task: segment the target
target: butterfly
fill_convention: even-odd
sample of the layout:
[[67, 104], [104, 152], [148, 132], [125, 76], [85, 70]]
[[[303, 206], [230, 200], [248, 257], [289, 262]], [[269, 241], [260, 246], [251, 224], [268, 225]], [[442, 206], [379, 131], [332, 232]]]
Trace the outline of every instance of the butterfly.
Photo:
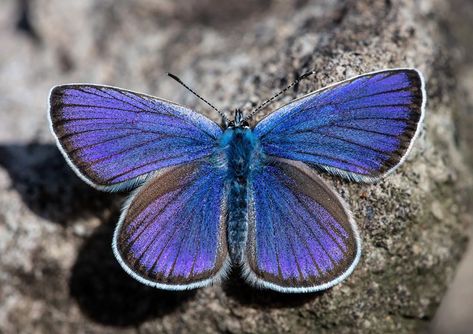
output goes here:
[[274, 111], [252, 127], [248, 121], [262, 108], [257, 108], [245, 117], [238, 109], [232, 121], [228, 120], [223, 113], [224, 125], [219, 125], [202, 115], [175, 103], [147, 95], [109, 86], [86, 84], [57, 85], [50, 91], [49, 119], [58, 147], [73, 170], [86, 182], [99, 190], [110, 191], [135, 190], [125, 204], [113, 237], [113, 252], [125, 271], [140, 282], [160, 289], [181, 290], [202, 287], [223, 279], [232, 266], [241, 267], [242, 276], [249, 284], [282, 292], [312, 292], [330, 288], [350, 275], [359, 261], [361, 252], [360, 236], [348, 205], [316, 172], [325, 171], [355, 182], [374, 182], [392, 172], [403, 162], [419, 132], [424, 114], [426, 96], [422, 74], [417, 69], [389, 69], [358, 76], [307, 94]]

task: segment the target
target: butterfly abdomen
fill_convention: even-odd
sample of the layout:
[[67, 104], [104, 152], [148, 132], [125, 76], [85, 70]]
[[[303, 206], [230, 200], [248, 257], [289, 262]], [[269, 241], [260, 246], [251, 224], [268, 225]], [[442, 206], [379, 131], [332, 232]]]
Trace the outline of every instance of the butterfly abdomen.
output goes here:
[[226, 152], [228, 167], [227, 183], [229, 187], [228, 200], [228, 209], [227, 236], [229, 252], [233, 263], [240, 264], [242, 260], [243, 251], [247, 236], [247, 213], [248, 215], [247, 187], [248, 179], [251, 173], [257, 166], [260, 154], [259, 146], [250, 128], [235, 127], [227, 129], [224, 135], [224, 148]]

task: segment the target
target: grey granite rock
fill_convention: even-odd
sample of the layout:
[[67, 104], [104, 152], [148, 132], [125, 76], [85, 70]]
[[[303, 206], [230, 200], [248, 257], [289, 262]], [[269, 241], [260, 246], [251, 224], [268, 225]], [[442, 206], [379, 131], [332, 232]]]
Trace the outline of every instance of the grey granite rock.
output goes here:
[[[0, 2], [0, 206], [0, 333], [136, 332], [147, 333], [355, 333], [414, 333], [424, 329], [438, 305], [466, 245], [468, 216], [465, 208], [472, 181], [465, 164], [456, 125], [468, 116], [455, 116], [458, 104], [451, 52], [439, 28], [440, 12], [448, 9], [442, 0], [402, 1], [271, 1], [241, 0], [236, 2], [206, 1], [101, 1], [22, 0]], [[426, 76], [429, 101], [423, 130], [405, 164], [391, 176], [374, 185], [353, 184], [325, 175], [351, 206], [363, 238], [363, 258], [350, 278], [327, 292], [302, 295], [285, 295], [249, 287], [234, 273], [224, 284], [182, 293], [155, 290], [139, 284], [122, 271], [112, 255], [110, 244], [124, 194], [103, 194], [88, 187], [71, 172], [54, 146], [46, 118], [48, 90], [54, 85], [69, 82], [89, 82], [111, 84], [156, 95], [188, 105], [218, 121], [218, 117], [164, 75], [167, 71], [176, 73], [208, 99], [225, 110], [250, 107], [280, 89], [302, 72], [317, 68], [316, 78], [302, 82], [275, 104], [274, 108], [308, 91], [362, 73], [387, 67], [418, 67]]]

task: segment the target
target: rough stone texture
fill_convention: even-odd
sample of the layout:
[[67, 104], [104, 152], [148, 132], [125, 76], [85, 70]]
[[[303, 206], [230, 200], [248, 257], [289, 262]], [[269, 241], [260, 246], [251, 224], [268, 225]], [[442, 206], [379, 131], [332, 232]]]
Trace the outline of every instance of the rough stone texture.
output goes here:
[[[442, 0], [402, 1], [287, 1], [279, 0], [223, 2], [218, 0], [192, 1], [113, 1], [93, 0], [75, 1], [45, 0], [12, 2], [0, 1], [0, 205], [0, 332], [66, 333], [71, 332], [126, 333], [174, 333], [185, 332], [212, 333], [354, 333], [415, 333], [427, 327], [465, 249], [468, 219], [466, 201], [473, 181], [464, 162], [464, 139], [456, 127], [469, 117], [457, 112], [460, 108], [453, 68], [452, 50], [438, 24], [447, 8]], [[350, 204], [364, 240], [362, 260], [350, 278], [327, 292], [301, 295], [285, 295], [249, 287], [235, 273], [222, 285], [179, 293], [151, 289], [134, 281], [122, 271], [112, 255], [110, 244], [124, 194], [102, 194], [85, 185], [69, 170], [53, 143], [46, 119], [48, 89], [57, 83], [88, 82], [111, 84], [164, 97], [191, 106], [217, 120], [216, 116], [164, 75], [172, 71], [217, 105], [229, 110], [238, 107], [247, 109], [286, 85], [298, 74], [316, 67], [317, 77], [302, 82], [277, 103], [273, 108], [313, 89], [371, 70], [403, 66], [416, 66], [426, 75], [429, 100], [424, 129], [404, 166], [386, 180], [374, 185], [360, 185], [325, 176]]]

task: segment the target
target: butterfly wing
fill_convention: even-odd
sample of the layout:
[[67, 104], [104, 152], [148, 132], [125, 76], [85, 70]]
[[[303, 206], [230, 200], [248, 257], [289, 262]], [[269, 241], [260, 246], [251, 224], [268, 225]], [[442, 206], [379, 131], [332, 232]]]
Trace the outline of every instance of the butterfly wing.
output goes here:
[[356, 181], [373, 182], [394, 170], [403, 160], [409, 151], [418, 132], [423, 116], [425, 101], [425, 93], [422, 75], [416, 69], [393, 69], [359, 76], [312, 93], [290, 103], [277, 110], [257, 124], [254, 130], [255, 134], [260, 140], [266, 154], [304, 162]]
[[118, 190], [129, 187], [145, 179], [149, 173], [159, 169], [191, 161], [211, 155], [217, 144], [217, 138], [223, 133], [218, 125], [203, 116], [176, 104], [149, 96], [113, 87], [92, 85], [64, 85], [53, 88], [50, 95], [50, 118], [52, 130], [56, 137], [58, 145], [71, 166], [81, 178], [91, 185], [104, 190]]
[[336, 284], [345, 278], [352, 272], [360, 257], [360, 241], [356, 227], [346, 204], [304, 163], [276, 158], [254, 173], [249, 183], [248, 232], [245, 254], [244, 270], [246, 278], [252, 284], [284, 292], [308, 292], [326, 289]]
[[148, 181], [133, 195], [122, 214], [114, 235], [113, 249], [115, 255], [124, 269], [136, 279], [148, 285], [160, 288], [174, 290], [190, 289], [207, 285], [221, 277], [228, 266], [228, 257], [226, 237], [226, 200], [224, 188], [225, 172], [204, 161], [197, 161], [187, 164], [171, 167]]

